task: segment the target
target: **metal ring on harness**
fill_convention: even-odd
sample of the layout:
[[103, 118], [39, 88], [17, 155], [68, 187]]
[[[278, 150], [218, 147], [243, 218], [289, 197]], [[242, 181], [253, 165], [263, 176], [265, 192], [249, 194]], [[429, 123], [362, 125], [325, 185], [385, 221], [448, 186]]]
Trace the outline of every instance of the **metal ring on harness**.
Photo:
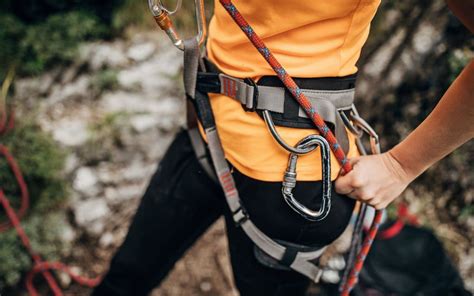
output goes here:
[[349, 117], [343, 112], [340, 113], [342, 118], [345, 125], [351, 133], [355, 135], [358, 148], [361, 150], [365, 150], [360, 139], [365, 132], [369, 137], [371, 150], [372, 154], [381, 154], [381, 148], [378, 134], [375, 131], [359, 114], [357, 110], [353, 104], [349, 114]]
[[331, 188], [330, 155], [330, 150], [329, 145], [326, 139], [319, 135], [309, 135], [300, 141], [296, 146], [297, 149], [304, 149], [307, 147], [313, 150], [319, 146], [321, 151], [322, 173], [322, 203], [319, 210], [315, 211], [308, 208], [296, 200], [291, 190], [296, 187], [296, 175], [297, 177], [296, 169], [298, 154], [294, 153], [290, 154], [289, 159], [288, 166], [285, 172], [282, 190], [282, 195], [289, 206], [296, 212], [306, 219], [312, 221], [320, 221], [327, 217], [331, 208]]

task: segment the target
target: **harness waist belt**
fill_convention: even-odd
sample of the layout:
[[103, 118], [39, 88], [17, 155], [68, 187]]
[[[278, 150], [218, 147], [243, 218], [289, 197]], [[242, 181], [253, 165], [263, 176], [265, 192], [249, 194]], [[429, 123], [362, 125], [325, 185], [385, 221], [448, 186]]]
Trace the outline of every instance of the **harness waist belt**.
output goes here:
[[[262, 111], [267, 110], [272, 113], [274, 121], [277, 125], [298, 128], [314, 128], [313, 124], [304, 111], [291, 97], [285, 88], [277, 86], [258, 85], [249, 79], [241, 79], [229, 76], [223, 73], [198, 73], [197, 80], [197, 89], [205, 93], [218, 93], [223, 94], [239, 102], [243, 106], [246, 111]], [[302, 91], [310, 101], [313, 107], [324, 119], [328, 123], [333, 127], [336, 137], [346, 153], [349, 147], [348, 138], [340, 112], [350, 110], [354, 103], [355, 91], [354, 87], [355, 77], [352, 76], [348, 78], [340, 78], [349, 82], [344, 83], [352, 88], [330, 90], [308, 89], [302, 89]], [[325, 78], [328, 80], [337, 81], [338, 78]]]

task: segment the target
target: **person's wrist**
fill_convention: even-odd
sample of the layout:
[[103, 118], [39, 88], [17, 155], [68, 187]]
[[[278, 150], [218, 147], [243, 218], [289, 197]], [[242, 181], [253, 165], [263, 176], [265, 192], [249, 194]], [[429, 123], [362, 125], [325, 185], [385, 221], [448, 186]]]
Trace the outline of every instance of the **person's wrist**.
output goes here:
[[395, 172], [404, 183], [410, 183], [423, 172], [423, 169], [416, 166], [414, 162], [409, 161], [408, 159], [403, 157], [403, 154], [397, 149], [398, 145], [387, 152], [386, 154], [393, 167], [396, 171]]

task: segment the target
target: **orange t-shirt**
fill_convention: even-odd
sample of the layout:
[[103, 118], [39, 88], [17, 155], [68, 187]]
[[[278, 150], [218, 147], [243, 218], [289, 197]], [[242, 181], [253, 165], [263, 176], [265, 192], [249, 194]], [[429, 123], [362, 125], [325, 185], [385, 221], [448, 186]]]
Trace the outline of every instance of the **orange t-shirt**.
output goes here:
[[[350, 75], [357, 71], [355, 64], [359, 57], [361, 49], [367, 38], [371, 21], [381, 0], [342, 0], [320, 1], [268, 0], [233, 0], [235, 5], [290, 75], [294, 77], [336, 77]], [[287, 165], [289, 153], [278, 145], [269, 132], [263, 120], [255, 112], [245, 112], [239, 103], [223, 95], [211, 94], [211, 102], [215, 117], [219, 135], [227, 158], [236, 169], [248, 176], [263, 181], [281, 181]], [[225, 73], [234, 77], [259, 79], [263, 75], [275, 75], [274, 72], [217, 0], [214, 15], [210, 23], [207, 49], [209, 58]], [[299, 158], [297, 166], [298, 180], [321, 180], [321, 167], [319, 150]], [[283, 127], [276, 128], [288, 144], [294, 145], [307, 135], [317, 133], [316, 129], [299, 129]], [[358, 154], [353, 136], [348, 132], [350, 144], [349, 158]], [[332, 179], [336, 179], [340, 167], [332, 154]]]

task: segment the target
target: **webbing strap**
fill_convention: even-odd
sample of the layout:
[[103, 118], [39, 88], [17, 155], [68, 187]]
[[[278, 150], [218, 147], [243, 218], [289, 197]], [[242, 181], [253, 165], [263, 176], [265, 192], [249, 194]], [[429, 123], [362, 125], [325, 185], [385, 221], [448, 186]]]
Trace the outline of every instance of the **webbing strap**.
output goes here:
[[[249, 109], [266, 110], [283, 114], [284, 110], [285, 88], [281, 87], [264, 86], [260, 85], [257, 86], [258, 97], [255, 101], [256, 92], [255, 87], [245, 82], [244, 80], [221, 73], [219, 74], [220, 86], [220, 93], [224, 94], [236, 100]], [[354, 102], [355, 88], [344, 90], [328, 90], [300, 89], [305, 94], [312, 104], [317, 105], [322, 104], [322, 108], [319, 113], [324, 112], [328, 115], [324, 117], [325, 121], [335, 123], [335, 114], [337, 110], [349, 110]], [[300, 106], [299, 117], [308, 118], [304, 110]], [[326, 109], [331, 112], [323, 111]]]
[[186, 94], [193, 99], [195, 96], [196, 84], [198, 67], [200, 55], [199, 50], [199, 45], [197, 41], [196, 43], [196, 38], [192, 38], [184, 40], [184, 46], [186, 50], [184, 51], [183, 76], [184, 85]]
[[[257, 85], [254, 86], [247, 83], [242, 79], [236, 78], [223, 73], [215, 74], [220, 81], [219, 93], [223, 94], [237, 101], [241, 104], [248, 110], [267, 110], [271, 112], [284, 114], [285, 110], [285, 88]], [[344, 152], [347, 153], [349, 149], [349, 142], [343, 121], [339, 112], [351, 109], [354, 102], [355, 92], [354, 88], [343, 90], [327, 90], [301, 89], [308, 99], [314, 109], [317, 110], [324, 120], [334, 126], [335, 130], [335, 135]], [[307, 114], [300, 105], [298, 112], [298, 117], [303, 118], [308, 118]], [[206, 76], [206, 83], [210, 83], [210, 77]], [[198, 79], [198, 89], [199, 87], [199, 77]]]

